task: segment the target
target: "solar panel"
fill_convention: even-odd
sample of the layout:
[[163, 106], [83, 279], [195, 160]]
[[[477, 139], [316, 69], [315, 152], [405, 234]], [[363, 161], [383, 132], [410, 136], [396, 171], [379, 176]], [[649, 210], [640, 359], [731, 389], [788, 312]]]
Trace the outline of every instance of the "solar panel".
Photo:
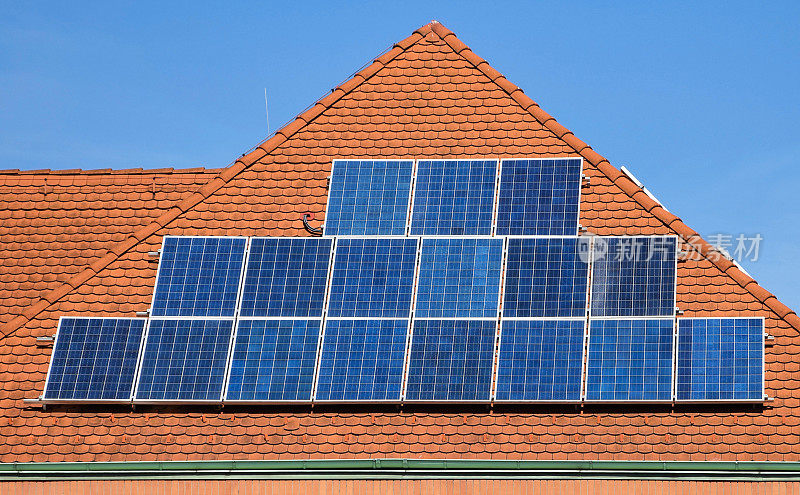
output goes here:
[[371, 239], [337, 239], [327, 315], [331, 317], [368, 317], [409, 318], [416, 258], [417, 239], [409, 238], [373, 238]]
[[489, 401], [490, 395], [495, 338], [497, 324], [496, 320], [414, 320], [406, 394], [405, 399], [409, 401]]
[[586, 315], [588, 277], [588, 242], [586, 238], [569, 237], [565, 238], [510, 238], [508, 242], [503, 310], [503, 317], [582, 317]]
[[322, 317], [329, 263], [333, 239], [328, 238], [252, 238], [243, 286], [240, 315], [250, 317]]
[[228, 388], [226, 394], [226, 401], [309, 401], [311, 397], [318, 344], [321, 324], [321, 320], [282, 319], [278, 320], [239, 319], [233, 350]]
[[677, 382], [677, 400], [763, 400], [764, 321], [760, 318], [687, 318], [678, 320]]
[[585, 320], [511, 320], [503, 319], [501, 332], [496, 397], [497, 401], [581, 401], [581, 394], [584, 330]]
[[347, 320], [327, 319], [323, 341], [315, 401], [399, 401], [401, 393], [408, 325], [408, 319], [370, 320]]
[[184, 401], [221, 401], [227, 362], [228, 351], [234, 322], [227, 319], [199, 319], [185, 320], [151, 319], [148, 329], [135, 397], [136, 400], [153, 401], [175, 400]]
[[677, 241], [675, 236], [657, 236], [641, 237], [594, 237], [593, 268], [591, 295], [591, 315], [596, 316], [673, 316], [675, 309], [675, 298], [677, 251]]
[[415, 316], [420, 318], [453, 317], [497, 317], [498, 309], [503, 246], [503, 239], [450, 238], [452, 239], [422, 239], [421, 249], [419, 275], [415, 309]]
[[587, 370], [586, 401], [669, 401], [672, 397], [671, 387], [672, 383], [673, 319], [611, 319], [590, 321]]
[[106, 318], [61, 318], [54, 346], [44, 393], [44, 400], [96, 400], [109, 401], [120, 400], [129, 401], [131, 398], [140, 345], [146, 319]]
[[446, 236], [469, 235], [491, 235], [495, 186], [498, 160], [418, 160], [410, 231], [411, 235], [439, 235]]
[[326, 212], [324, 232], [325, 236], [368, 235], [405, 235], [409, 203], [410, 188], [413, 169], [413, 160], [334, 160], [332, 169], [328, 205]]
[[555, 159], [514, 159], [502, 160], [496, 233], [500, 235], [577, 235], [582, 162], [580, 158], [557, 158]]
[[215, 317], [234, 315], [245, 251], [246, 237], [165, 237], [160, 260], [151, 313], [154, 316], [192, 316]]

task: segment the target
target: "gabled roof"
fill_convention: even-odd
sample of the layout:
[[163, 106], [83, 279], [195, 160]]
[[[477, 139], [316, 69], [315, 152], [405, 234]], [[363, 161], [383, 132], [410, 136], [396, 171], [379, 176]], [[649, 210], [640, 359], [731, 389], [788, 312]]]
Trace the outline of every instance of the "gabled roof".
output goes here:
[[[433, 22], [414, 32], [232, 165], [210, 176], [205, 172], [194, 172], [184, 193], [138, 202], [127, 231], [101, 205], [75, 208], [82, 199], [67, 202], [49, 216], [42, 215], [50, 203], [47, 193], [22, 216], [32, 221], [13, 230], [16, 236], [39, 235], [52, 247], [98, 230], [85, 218], [102, 217], [114, 235], [84, 240], [91, 253], [80, 257], [57, 251], [45, 264], [61, 267], [34, 278], [23, 295], [12, 278], [1, 278], [4, 340], [0, 342], [0, 460], [81, 460], [320, 456], [414, 455], [483, 457], [600, 458], [613, 451], [627, 458], [760, 460], [777, 456], [784, 461], [800, 459], [800, 384], [787, 373], [799, 371], [797, 334], [800, 318], [700, 238], [696, 233], [654, 201], [622, 173], [559, 123], [439, 23]], [[596, 234], [676, 234], [698, 246], [701, 257], [678, 265], [678, 305], [687, 315], [765, 315], [769, 332], [779, 337], [767, 356], [767, 392], [776, 397], [774, 407], [761, 411], [721, 407], [681, 412], [674, 410], [607, 411], [601, 414], [538, 410], [497, 413], [482, 411], [339, 411], [325, 412], [249, 409], [221, 413], [161, 407], [144, 413], [96, 408], [65, 407], [40, 411], [26, 406], [22, 399], [37, 397], [42, 388], [51, 349], [37, 347], [33, 337], [52, 334], [60, 314], [100, 314], [131, 316], [148, 308], [155, 276], [155, 262], [147, 253], [158, 248], [162, 235], [306, 235], [299, 218], [307, 211], [323, 217], [331, 159], [355, 157], [474, 157], [507, 156], [583, 156], [590, 181], [581, 197], [581, 223]], [[75, 214], [75, 225], [64, 230], [64, 241], [50, 236], [52, 219]], [[16, 205], [26, 193], [14, 187], [0, 197], [0, 210], [20, 211]], [[0, 250], [25, 241], [1, 237]], [[25, 259], [46, 248], [40, 244], [25, 249]], [[100, 174], [104, 181], [115, 174]]]

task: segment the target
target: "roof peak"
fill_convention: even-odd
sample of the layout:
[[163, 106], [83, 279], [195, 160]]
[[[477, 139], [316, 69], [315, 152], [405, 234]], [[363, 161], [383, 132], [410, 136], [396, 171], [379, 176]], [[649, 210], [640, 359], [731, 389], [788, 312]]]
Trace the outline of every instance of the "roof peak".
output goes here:
[[[701, 238], [696, 232], [653, 200], [637, 185], [584, 142], [559, 123], [519, 88], [477, 55], [440, 22], [434, 20], [415, 31], [332, 91], [253, 149], [222, 170], [204, 186], [156, 219], [109, 248], [106, 254], [56, 288], [44, 294], [21, 314], [2, 326], [1, 338], [17, 330], [63, 297], [95, 276], [128, 251], [213, 195], [241, 173], [273, 152], [345, 96], [374, 76], [389, 63], [432, 32], [438, 36], [457, 54], [478, 70], [510, 97], [520, 107], [588, 162], [651, 215], [685, 240]], [[794, 328], [800, 331], [800, 318], [731, 262], [721, 256], [709, 260], [720, 270], [753, 295]], [[694, 244], [704, 257], [716, 252], [712, 245], [704, 241]]]

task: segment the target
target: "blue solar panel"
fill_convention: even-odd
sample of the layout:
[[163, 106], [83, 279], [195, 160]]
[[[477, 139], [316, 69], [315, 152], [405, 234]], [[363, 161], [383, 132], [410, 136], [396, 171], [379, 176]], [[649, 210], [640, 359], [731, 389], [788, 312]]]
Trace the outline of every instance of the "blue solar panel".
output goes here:
[[401, 395], [406, 339], [408, 331], [408, 320], [345, 320], [327, 319], [323, 341], [317, 389], [315, 399], [319, 401], [398, 401]]
[[675, 236], [655, 236], [651, 237], [596, 237], [593, 252], [594, 257], [591, 296], [591, 315], [598, 316], [673, 316], [675, 308], [676, 260], [677, 241]]
[[502, 325], [496, 397], [497, 401], [580, 401], [581, 395], [583, 345], [585, 320], [503, 320]]
[[213, 317], [234, 315], [245, 250], [246, 239], [239, 237], [165, 237], [162, 250], [152, 307], [152, 316], [204, 316]]
[[145, 323], [145, 319], [75, 318], [61, 318], [54, 347], [43, 399], [98, 400], [130, 400], [133, 386], [140, 345]]
[[135, 399], [143, 400], [220, 401], [222, 395], [229, 345], [233, 328], [233, 320], [167, 320], [151, 319], [144, 348], [144, 354]]
[[588, 241], [584, 238], [572, 237], [570, 238], [509, 238], [508, 245], [503, 310], [503, 317], [582, 317], [586, 315], [587, 303], [588, 268]]
[[578, 158], [563, 158], [561, 159], [511, 159], [502, 161], [496, 234], [501, 235], [577, 235], [582, 160]]
[[372, 239], [339, 239], [336, 244], [328, 309], [328, 317], [366, 317], [409, 318], [416, 258], [417, 238]]
[[414, 320], [407, 387], [405, 398], [411, 401], [488, 401], [490, 397], [494, 348], [497, 322], [493, 320]]
[[763, 400], [764, 327], [762, 318], [717, 318], [699, 319], [679, 319], [677, 362], [677, 400]]
[[404, 235], [406, 229], [413, 164], [413, 160], [335, 160], [332, 169], [328, 206], [326, 214], [324, 232], [325, 236], [366, 235]]
[[421, 248], [419, 278], [416, 301], [415, 316], [420, 318], [433, 317], [497, 317], [498, 308], [503, 247], [503, 239], [452, 238], [454, 239], [423, 239]]
[[240, 312], [240, 316], [273, 317], [322, 317], [332, 239], [326, 238], [253, 238], [246, 267]]
[[673, 334], [673, 319], [620, 319], [618, 320], [595, 320], [590, 322], [587, 373], [586, 400], [605, 401], [671, 401]]
[[226, 400], [237, 401], [309, 401], [311, 396], [321, 320], [259, 320], [239, 319], [234, 346]]
[[420, 160], [418, 162], [410, 231], [411, 235], [441, 235], [445, 236], [466, 235], [491, 235], [495, 186], [498, 160]]

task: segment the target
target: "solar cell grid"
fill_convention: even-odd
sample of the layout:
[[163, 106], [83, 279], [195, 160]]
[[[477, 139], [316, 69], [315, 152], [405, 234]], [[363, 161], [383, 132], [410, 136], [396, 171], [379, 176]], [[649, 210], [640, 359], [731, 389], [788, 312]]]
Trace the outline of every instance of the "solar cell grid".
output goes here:
[[586, 400], [599, 401], [668, 401], [672, 399], [673, 327], [674, 320], [670, 319], [610, 319], [590, 321], [587, 371]]
[[135, 399], [147, 401], [219, 401], [222, 397], [229, 345], [233, 328], [233, 321], [225, 319], [203, 319], [181, 320], [151, 319], [146, 339]]
[[239, 286], [246, 245], [246, 237], [166, 237], [164, 239], [151, 312], [153, 316], [185, 316], [210, 317], [233, 316], [235, 312]]
[[491, 235], [495, 186], [498, 160], [420, 160], [417, 164], [416, 182], [413, 201], [410, 234], [415, 235], [435, 235], [448, 236], [471, 235]]
[[675, 309], [675, 283], [677, 256], [677, 240], [675, 236], [654, 236], [650, 237], [594, 237], [592, 286], [591, 291], [591, 316], [623, 317], [630, 316], [673, 316]]
[[501, 161], [501, 172], [496, 233], [500, 235], [577, 235], [582, 160], [578, 158], [555, 159], [506, 159]]
[[235, 401], [288, 401], [292, 402], [309, 401], [311, 397], [318, 344], [321, 324], [321, 320], [293, 319], [270, 320], [254, 319], [240, 319], [238, 322], [233, 351], [228, 388], [226, 394], [226, 400]]
[[496, 397], [497, 401], [580, 401], [581, 397], [583, 346], [585, 320], [502, 320]]
[[495, 338], [497, 324], [496, 320], [414, 320], [413, 326], [406, 394], [405, 399], [411, 401], [489, 401], [490, 395]]
[[315, 401], [396, 401], [400, 399], [402, 384], [405, 350], [409, 323], [407, 319], [371, 320], [345, 320], [327, 319], [324, 333]]
[[677, 400], [763, 400], [763, 393], [764, 326], [762, 318], [723, 318], [693, 319], [679, 319], [677, 362]]
[[415, 311], [415, 316], [421, 318], [454, 317], [497, 317], [503, 249], [503, 239], [495, 239], [452, 238], [453, 239], [422, 239], [419, 274]]
[[503, 317], [585, 317], [586, 311], [588, 276], [588, 238], [572, 238], [510, 238], [508, 243], [503, 310]]
[[130, 400], [132, 392], [140, 346], [146, 320], [142, 319], [84, 318], [61, 318], [54, 347], [44, 394], [44, 400]]
[[240, 315], [250, 317], [322, 317], [332, 243], [331, 238], [252, 238], [244, 279]]
[[331, 317], [409, 318], [416, 260], [417, 239], [409, 238], [380, 238], [378, 239], [339, 239], [336, 244], [327, 314]]
[[333, 164], [324, 231], [325, 236], [359, 235], [404, 235], [406, 229], [413, 164], [413, 160], [335, 160]]

